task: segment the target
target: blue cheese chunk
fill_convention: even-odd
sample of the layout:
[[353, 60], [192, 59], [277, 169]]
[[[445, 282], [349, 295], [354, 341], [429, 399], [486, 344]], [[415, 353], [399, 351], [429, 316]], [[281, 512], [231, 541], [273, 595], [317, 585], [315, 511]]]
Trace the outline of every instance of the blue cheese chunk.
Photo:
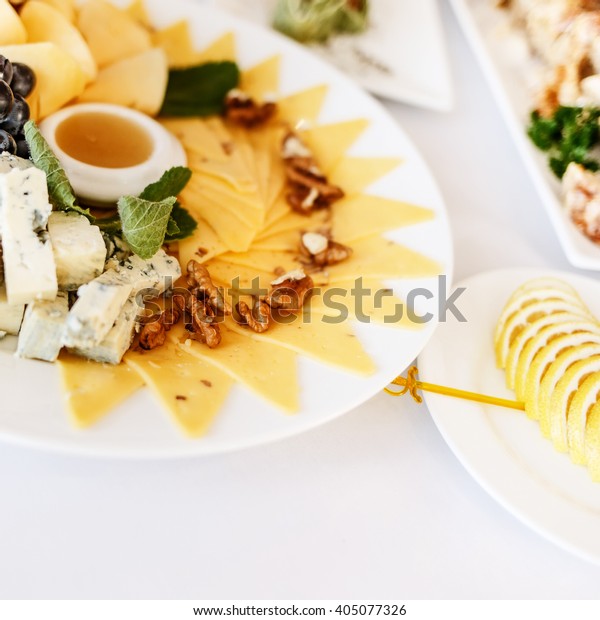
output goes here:
[[15, 305], [9, 305], [4, 288], [0, 286], [0, 330], [11, 335], [17, 335], [20, 329], [25, 309], [25, 304]]
[[78, 298], [68, 316], [64, 344], [71, 348], [85, 350], [100, 344], [107, 336], [120, 314], [130, 296], [137, 306], [138, 314], [144, 308], [144, 298], [160, 295], [172, 286], [182, 273], [178, 261], [161, 250], [148, 261], [133, 255], [79, 289]]
[[16, 168], [0, 176], [0, 228], [2, 236], [4, 275], [9, 304], [25, 304], [42, 299], [52, 300], [56, 298], [58, 289], [55, 264], [51, 243], [45, 230], [51, 210], [48, 198], [45, 172], [33, 167], [23, 170]]
[[54, 255], [58, 285], [61, 290], [73, 291], [101, 275], [104, 270], [104, 265], [106, 258], [106, 247], [100, 230], [97, 226], [91, 225], [87, 217], [74, 213], [54, 212], [49, 216], [48, 225], [48, 231]]
[[129, 298], [126, 302], [113, 326], [103, 340], [98, 344], [86, 347], [76, 347], [69, 350], [74, 353], [83, 357], [99, 362], [111, 364], [119, 364], [127, 351], [130, 347], [132, 342], [139, 310], [134, 298]]
[[37, 359], [52, 362], [56, 361], [62, 345], [64, 327], [68, 311], [68, 293], [60, 291], [54, 301], [35, 301], [27, 306], [19, 337], [17, 349], [17, 356], [24, 358]]
[[14, 169], [18, 169], [23, 170], [33, 167], [33, 164], [30, 160], [18, 157], [7, 152], [2, 152], [0, 155], [0, 174], [5, 174], [10, 172]]
[[64, 339], [64, 344], [69, 347], [85, 349], [100, 344], [112, 327], [133, 290], [133, 286], [126, 274], [110, 269], [97, 278], [79, 288], [77, 300], [71, 309], [67, 318]]

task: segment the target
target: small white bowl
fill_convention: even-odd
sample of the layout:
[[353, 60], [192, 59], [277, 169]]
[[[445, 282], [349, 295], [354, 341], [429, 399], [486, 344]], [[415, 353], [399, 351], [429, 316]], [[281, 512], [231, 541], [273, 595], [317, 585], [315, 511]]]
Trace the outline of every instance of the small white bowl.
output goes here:
[[[77, 196], [87, 203], [97, 206], [112, 206], [122, 195], [139, 195], [147, 185], [158, 180], [165, 171], [174, 166], [185, 166], [187, 161], [184, 149], [178, 140], [160, 124], [145, 114], [123, 106], [101, 103], [86, 103], [66, 107], [44, 119], [40, 124], [40, 131], [61, 163]], [[64, 152], [57, 143], [56, 136], [57, 128], [68, 118], [81, 113], [98, 113], [114, 115], [137, 124], [146, 131], [152, 142], [152, 151], [147, 160], [134, 166], [119, 168], [110, 168], [94, 166], [78, 160]]]

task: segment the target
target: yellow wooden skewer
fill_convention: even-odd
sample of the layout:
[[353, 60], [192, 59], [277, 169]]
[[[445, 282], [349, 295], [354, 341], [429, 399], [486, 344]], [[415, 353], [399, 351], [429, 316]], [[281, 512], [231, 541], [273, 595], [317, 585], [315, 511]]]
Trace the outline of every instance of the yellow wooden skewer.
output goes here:
[[403, 388], [401, 391], [394, 391], [384, 387], [385, 392], [393, 396], [401, 396], [409, 393], [417, 403], [421, 403], [423, 399], [416, 390], [426, 391], [487, 404], [489, 404], [519, 410], [525, 410], [525, 406], [523, 402], [516, 401], [484, 395], [477, 393], [424, 382], [417, 380], [418, 367], [413, 366], [408, 369], [406, 378], [399, 376], [391, 382]]

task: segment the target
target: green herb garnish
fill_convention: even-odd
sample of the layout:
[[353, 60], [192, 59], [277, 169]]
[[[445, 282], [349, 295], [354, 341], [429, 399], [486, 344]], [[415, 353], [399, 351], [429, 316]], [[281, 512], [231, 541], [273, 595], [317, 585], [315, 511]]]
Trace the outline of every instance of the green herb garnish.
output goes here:
[[238, 67], [234, 62], [224, 61], [222, 62], [210, 62], [184, 69], [172, 69], [169, 73], [169, 79], [166, 93], [160, 113], [161, 116], [185, 117], [190, 116], [205, 116], [222, 113], [225, 96], [230, 90], [239, 86], [240, 72]]
[[138, 197], [130, 196], [122, 196], [118, 202], [118, 211], [121, 221], [123, 236], [133, 252], [143, 259], [148, 259], [155, 255], [164, 243], [171, 212], [176, 201], [176, 197], [170, 197], [160, 201], [148, 201]]
[[81, 207], [78, 203], [71, 185], [60, 163], [34, 121], [28, 121], [24, 127], [25, 137], [30, 150], [31, 159], [34, 165], [46, 173], [49, 196], [51, 203], [56, 210], [75, 212], [85, 216], [93, 223], [94, 218], [88, 209]]
[[531, 113], [530, 124], [527, 130], [528, 135], [538, 148], [548, 153], [549, 167], [560, 180], [563, 176], [570, 162], [574, 162], [580, 164], [589, 170], [596, 171], [600, 169], [600, 162], [590, 156], [590, 152], [600, 141], [600, 108], [588, 108], [559, 106], [552, 116], [548, 118], [542, 116], [536, 111]]
[[281, 32], [301, 42], [307, 42], [311, 41], [324, 42], [331, 36], [337, 33], [341, 34], [345, 33], [352, 34], [364, 31], [368, 23], [368, 0], [278, 0], [273, 19], [273, 26]]
[[172, 210], [167, 229], [165, 240], [167, 242], [172, 242], [184, 239], [192, 235], [197, 228], [198, 224], [188, 211], [177, 202], [176, 202]]
[[[118, 200], [118, 211], [123, 236], [133, 251], [142, 258], [147, 259], [153, 257], [165, 241], [173, 241], [182, 239], [192, 234], [198, 225], [193, 217], [182, 207], [177, 202], [176, 196], [184, 189], [193, 174], [190, 169], [183, 167], [173, 167], [165, 172], [160, 180], [147, 186], [138, 197], [124, 196]], [[108, 227], [114, 223], [107, 221]]]

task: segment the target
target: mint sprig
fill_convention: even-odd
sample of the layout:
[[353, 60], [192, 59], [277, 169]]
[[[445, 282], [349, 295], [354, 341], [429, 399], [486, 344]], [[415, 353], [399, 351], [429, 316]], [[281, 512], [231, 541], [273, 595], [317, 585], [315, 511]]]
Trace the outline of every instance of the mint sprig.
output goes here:
[[55, 210], [75, 212], [87, 217], [93, 224], [94, 218], [89, 210], [80, 206], [77, 201], [72, 187], [63, 168], [34, 121], [29, 120], [24, 127], [25, 137], [30, 150], [31, 159], [34, 165], [46, 173], [49, 198]]

